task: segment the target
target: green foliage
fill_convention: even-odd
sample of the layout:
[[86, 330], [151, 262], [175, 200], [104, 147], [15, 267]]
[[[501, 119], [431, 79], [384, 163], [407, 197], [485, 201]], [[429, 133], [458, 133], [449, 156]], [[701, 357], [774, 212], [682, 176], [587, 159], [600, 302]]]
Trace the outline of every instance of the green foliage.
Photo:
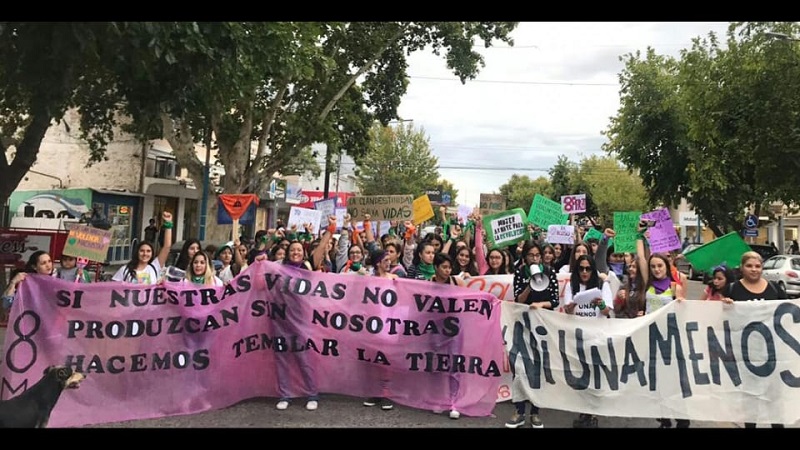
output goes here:
[[432, 155], [428, 140], [423, 130], [416, 131], [413, 124], [385, 127], [376, 124], [372, 129], [370, 145], [365, 155], [357, 159], [357, 183], [362, 195], [400, 195], [411, 194], [416, 198], [432, 187], [436, 186], [439, 179], [438, 166], [438, 159]]
[[547, 197], [552, 196], [552, 185], [551, 180], [546, 177], [541, 176], [536, 179], [532, 179], [525, 175], [513, 174], [509, 180], [499, 188], [499, 193], [505, 196], [507, 209], [521, 208], [528, 213], [534, 197], [537, 193]]
[[731, 23], [723, 47], [714, 33], [694, 40], [692, 48], [682, 51], [679, 59], [657, 55], [654, 49], [649, 49], [644, 56], [638, 53], [624, 56], [625, 68], [621, 74], [621, 107], [605, 133], [609, 139], [604, 148], [617, 156], [629, 168], [639, 171], [647, 191], [650, 202], [673, 205], [686, 198], [717, 235], [740, 229], [744, 210], [753, 206], [757, 211], [768, 202], [779, 200], [790, 205], [800, 200], [800, 76], [800, 49], [796, 42], [775, 40], [766, 34], [773, 31], [795, 36], [800, 30], [800, 26], [789, 22], [779, 23]]

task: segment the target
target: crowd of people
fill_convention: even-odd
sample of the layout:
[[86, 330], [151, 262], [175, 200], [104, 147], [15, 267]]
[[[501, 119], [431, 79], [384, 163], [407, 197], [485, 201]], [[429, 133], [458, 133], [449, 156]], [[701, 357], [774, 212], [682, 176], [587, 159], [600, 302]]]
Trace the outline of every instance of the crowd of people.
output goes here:
[[[112, 280], [152, 285], [164, 280], [208, 286], [223, 286], [258, 261], [268, 260], [307, 270], [396, 279], [408, 278], [446, 284], [457, 284], [455, 277], [513, 274], [514, 301], [535, 308], [553, 309], [568, 314], [605, 319], [632, 319], [650, 313], [652, 306], [686, 299], [687, 279], [673, 264], [679, 253], [650, 253], [647, 244], [647, 224], [640, 224], [636, 253], [616, 252], [612, 243], [615, 233], [610, 227], [603, 230], [601, 238], [584, 240], [584, 228], [576, 225], [575, 242], [570, 244], [548, 243], [544, 231], [530, 225], [532, 239], [501, 247], [487, 244], [480, 213], [474, 212], [464, 222], [448, 217], [441, 208], [442, 223], [435, 231], [422, 237], [413, 222], [390, 222], [390, 228], [377, 237], [369, 215], [359, 222], [346, 215], [344, 226], [337, 226], [335, 216], [328, 217], [318, 236], [314, 235], [310, 223], [301, 229], [283, 226], [256, 232], [253, 242], [246, 242], [234, 232], [234, 240], [213, 249], [202, 249], [198, 239], [187, 239], [173, 267], [165, 267], [172, 242], [172, 215], [164, 211], [158, 254], [152, 240], [143, 239], [134, 250], [134, 258], [116, 272]], [[746, 252], [741, 259], [741, 278], [736, 280], [730, 269], [720, 266], [711, 271], [702, 300], [732, 302], [736, 301], [786, 299], [786, 293], [761, 276], [762, 259], [757, 252]], [[14, 273], [3, 294], [3, 308], [10, 308], [20, 284], [29, 273], [49, 275], [76, 282], [91, 282], [73, 257], [62, 256], [59, 269], [55, 269], [49, 253], [37, 250], [24, 268]], [[537, 406], [528, 401], [514, 402], [515, 412], [504, 425], [517, 429], [528, 423], [535, 428], [544, 427]], [[306, 410], [317, 410], [320, 399], [310, 369], [300, 361], [300, 367], [308, 391], [312, 393], [306, 400]], [[363, 400], [364, 406], [392, 410], [393, 404], [383, 394]], [[598, 427], [598, 416], [580, 413], [572, 425], [578, 428]], [[292, 401], [285, 386], [279, 382], [280, 397], [276, 407], [280, 410], [288, 408]], [[574, 297], [585, 290], [598, 293], [589, 304], [576, 304]], [[570, 274], [561, 303], [557, 278], [558, 273]], [[663, 429], [672, 427], [672, 418], [661, 418], [658, 422]], [[689, 420], [677, 419], [676, 428], [690, 427]], [[459, 419], [460, 412], [453, 408], [447, 412], [451, 419]], [[150, 237], [155, 238], [155, 230], [149, 230]]]

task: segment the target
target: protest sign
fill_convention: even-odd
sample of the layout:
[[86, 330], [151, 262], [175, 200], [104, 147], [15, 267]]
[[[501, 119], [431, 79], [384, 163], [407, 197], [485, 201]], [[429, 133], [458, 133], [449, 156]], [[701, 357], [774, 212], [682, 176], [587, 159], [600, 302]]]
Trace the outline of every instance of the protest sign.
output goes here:
[[615, 252], [624, 253], [636, 253], [636, 243], [638, 236], [638, 226], [640, 221], [641, 211], [632, 211], [630, 212], [615, 212], [613, 217], [615, 236]]
[[290, 209], [287, 225], [290, 228], [296, 224], [298, 232], [304, 231], [304, 224], [311, 224], [311, 233], [315, 235], [319, 233], [320, 225], [322, 218], [321, 211], [292, 206]]
[[504, 195], [498, 194], [487, 194], [481, 193], [479, 199], [479, 212], [482, 216], [494, 214], [502, 212], [506, 210], [506, 199]]
[[372, 220], [399, 220], [397, 221], [414, 220], [412, 205], [414, 198], [410, 195], [387, 195], [385, 196], [358, 196], [350, 197], [347, 202], [347, 209], [349, 214], [356, 220], [363, 220], [368, 213]]
[[715, 266], [724, 265], [728, 268], [733, 269], [738, 268], [741, 264], [741, 258], [744, 253], [752, 249], [748, 245], [737, 232], [732, 232], [687, 252], [683, 255], [692, 265], [697, 270], [707, 272], [711, 272]]
[[466, 224], [469, 220], [469, 215], [473, 213], [473, 208], [467, 205], [459, 205], [457, 209], [457, 215], [458, 219], [461, 224]]
[[[347, 208], [336, 208], [334, 212], [334, 214], [336, 218], [337, 224], [337, 229], [341, 229], [345, 227], [345, 216], [347, 212]], [[349, 227], [350, 223], [346, 225]]]
[[526, 224], [524, 209], [517, 208], [503, 212], [483, 217], [483, 227], [486, 232], [487, 240], [491, 247], [497, 247], [510, 245], [520, 241], [529, 239], [529, 233]]
[[76, 257], [85, 258], [91, 261], [100, 262], [105, 262], [112, 237], [112, 231], [82, 225], [71, 227], [63, 249], [62, 254]]
[[220, 194], [218, 197], [221, 204], [232, 220], [241, 219], [251, 204], [258, 205], [259, 202], [257, 194]]
[[561, 196], [561, 200], [562, 212], [565, 214], [569, 214], [584, 213], [586, 210], [586, 198], [585, 194], [575, 194], [571, 195]]
[[434, 217], [434, 212], [430, 201], [426, 193], [425, 194], [413, 200], [412, 206], [413, 212], [413, 222], [416, 226]]
[[547, 229], [551, 225], [566, 225], [569, 219], [569, 214], [563, 214], [561, 204], [539, 194], [536, 194], [532, 202], [528, 216], [528, 222], [537, 226], [543, 229]]
[[79, 284], [33, 274], [21, 285], [12, 308], [5, 344], [7, 356], [0, 368], [0, 399], [6, 400], [39, 379], [46, 366], [62, 363], [89, 376], [79, 390], [62, 395], [49, 421], [51, 427], [67, 427], [195, 413], [223, 408], [253, 397], [304, 397], [317, 392], [363, 397], [381, 396], [411, 408], [457, 410], [467, 416], [489, 416], [494, 408], [504, 349], [500, 329], [500, 301], [490, 294], [436, 283], [353, 276], [306, 271], [267, 261], [255, 262], [225, 287], [200, 287], [190, 284], [139, 285], [115, 282]]
[[[314, 209], [320, 212], [320, 226], [324, 228], [327, 224], [327, 217], [336, 215], [336, 198], [329, 198], [327, 199], [321, 200], [314, 202]], [[338, 219], [337, 221], [337, 227], [338, 225]]]
[[681, 241], [673, 225], [669, 211], [665, 208], [660, 208], [642, 215], [640, 220], [654, 220], [656, 224], [648, 229], [649, 233], [648, 242], [651, 252], [668, 252], [671, 250], [680, 249], [682, 245]]
[[547, 242], [553, 244], [558, 243], [571, 245], [575, 243], [575, 228], [571, 225], [550, 225], [547, 230]]
[[800, 300], [725, 303], [721, 302], [688, 300], [683, 302], [671, 302], [651, 314], [628, 320], [600, 320], [556, 313], [545, 309], [530, 309], [526, 305], [504, 302], [501, 309], [504, 338], [516, 376], [512, 382], [513, 401], [529, 400], [541, 408], [551, 408], [601, 416], [681, 419], [711, 421], [793, 424], [800, 420], [800, 392], [797, 388], [797, 376], [800, 372], [800, 349], [797, 344], [800, 333], [792, 317], [800, 317]]

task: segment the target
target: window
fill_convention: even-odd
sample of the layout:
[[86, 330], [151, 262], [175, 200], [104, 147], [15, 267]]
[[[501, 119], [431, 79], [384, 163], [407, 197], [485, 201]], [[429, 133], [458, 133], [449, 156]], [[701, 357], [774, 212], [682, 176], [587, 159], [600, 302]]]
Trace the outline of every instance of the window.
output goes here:
[[767, 269], [771, 269], [782, 266], [785, 258], [781, 257], [776, 257], [778, 258], [771, 258], [767, 260], [763, 263], [762, 269], [766, 270]]

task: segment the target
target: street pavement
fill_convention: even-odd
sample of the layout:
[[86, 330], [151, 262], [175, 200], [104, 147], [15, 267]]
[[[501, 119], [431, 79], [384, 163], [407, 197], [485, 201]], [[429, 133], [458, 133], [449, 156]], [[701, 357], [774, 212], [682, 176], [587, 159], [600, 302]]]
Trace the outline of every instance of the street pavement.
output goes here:
[[[306, 411], [304, 399], [298, 399], [286, 410], [280, 411], [275, 408], [276, 398], [253, 398], [223, 409], [196, 414], [93, 425], [84, 428], [504, 428], [504, 423], [514, 412], [513, 405], [509, 402], [498, 403], [491, 417], [462, 417], [455, 421], [446, 415], [398, 405], [393, 410], [384, 411], [377, 407], [363, 407], [362, 399], [341, 395], [323, 394], [317, 411]], [[658, 422], [651, 418], [599, 417], [599, 428], [658, 428]], [[540, 417], [546, 428], [570, 428], [578, 413], [549, 409], [541, 409]], [[691, 428], [741, 428], [743, 423], [693, 421]], [[699, 298], [703, 288], [700, 282], [690, 280], [687, 298]], [[0, 355], [4, 346], [5, 333], [0, 332]], [[794, 424], [791, 428], [800, 428], [800, 424]]]

